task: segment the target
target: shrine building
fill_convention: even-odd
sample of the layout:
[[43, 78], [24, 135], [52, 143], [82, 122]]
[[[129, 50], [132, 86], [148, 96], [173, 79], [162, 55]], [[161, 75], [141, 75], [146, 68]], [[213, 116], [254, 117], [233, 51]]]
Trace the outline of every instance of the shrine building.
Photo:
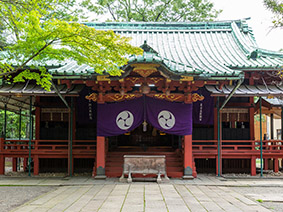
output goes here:
[[[268, 50], [258, 47], [251, 29], [244, 20], [231, 21], [178, 23], [84, 23], [99, 30], [112, 30], [119, 35], [133, 38], [130, 43], [144, 50], [143, 55], [130, 55], [128, 63], [121, 68], [122, 72], [121, 76], [98, 75], [93, 68], [86, 65], [79, 65], [73, 61], [66, 61], [60, 64], [51, 64], [44, 65], [53, 77], [51, 92], [44, 90], [33, 82], [9, 84], [3, 80], [0, 89], [0, 109], [20, 114], [24, 109], [30, 112], [30, 121], [34, 126], [34, 131], [27, 140], [19, 138], [6, 138], [6, 114], [4, 120], [4, 128], [0, 142], [0, 175], [5, 174], [5, 158], [13, 158], [13, 171], [17, 171], [17, 158], [24, 158], [24, 168], [35, 175], [45, 172], [65, 172], [70, 174], [82, 172], [91, 173], [94, 178], [121, 177], [124, 155], [165, 155], [167, 175], [172, 178], [197, 177], [197, 173], [246, 173], [256, 175], [256, 160], [262, 158], [261, 169], [272, 169], [277, 173], [282, 164], [283, 152], [282, 140], [265, 139], [261, 132], [260, 140], [255, 140], [255, 114], [262, 114], [262, 96], [266, 99], [276, 99], [283, 96], [282, 75], [283, 53]], [[277, 106], [277, 116], [283, 120], [282, 105]], [[271, 105], [263, 110], [269, 116], [273, 114]]]

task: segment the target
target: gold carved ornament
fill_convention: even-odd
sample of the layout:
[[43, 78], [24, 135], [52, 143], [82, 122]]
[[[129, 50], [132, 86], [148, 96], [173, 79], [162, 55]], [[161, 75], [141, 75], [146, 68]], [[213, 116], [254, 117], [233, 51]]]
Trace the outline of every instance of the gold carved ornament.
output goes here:
[[91, 100], [95, 102], [97, 101], [97, 99], [98, 95], [95, 93], [93, 93], [85, 97], [87, 100]]
[[132, 82], [134, 84], [135, 84], [139, 83], [140, 79], [139, 77], [129, 77], [131, 78], [126, 78], [126, 80]]
[[157, 72], [157, 67], [161, 66], [157, 64], [133, 64], [132, 67], [134, 67], [133, 72], [139, 73], [138, 74], [141, 76], [145, 78], [151, 75], [152, 73]]
[[154, 94], [153, 97], [159, 99], [165, 99], [165, 100], [173, 102], [174, 101], [183, 101], [184, 97], [183, 95], [179, 95], [169, 94], [170, 95], [162, 94]]
[[[105, 101], [108, 102], [114, 102], [126, 100], [129, 100], [140, 97], [143, 95], [141, 94], [123, 94], [125, 95], [117, 94], [105, 94], [104, 97]], [[93, 93], [85, 97], [88, 101], [89, 100], [96, 102], [98, 99], [98, 95], [95, 93]]]
[[151, 81], [155, 84], [156, 84], [160, 81], [163, 81], [163, 78], [159, 77], [152, 77], [147, 79], [149, 79], [149, 81]]
[[195, 102], [199, 101], [203, 101], [205, 97], [203, 96], [198, 95], [200, 94], [194, 93], [192, 95], [192, 101]]
[[141, 96], [141, 94], [126, 94], [122, 95], [120, 94], [108, 95], [106, 94], [107, 99], [114, 101], [117, 101], [130, 100]]

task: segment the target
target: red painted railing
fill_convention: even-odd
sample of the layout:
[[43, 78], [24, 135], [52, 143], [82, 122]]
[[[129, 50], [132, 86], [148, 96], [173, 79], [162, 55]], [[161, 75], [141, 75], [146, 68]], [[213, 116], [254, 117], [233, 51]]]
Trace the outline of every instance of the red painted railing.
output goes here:
[[[223, 157], [228, 158], [240, 158], [241, 156], [248, 157], [254, 156], [258, 157], [260, 154], [260, 141], [244, 140], [221, 140], [221, 150]], [[68, 154], [68, 140], [31, 140], [31, 150], [32, 154]], [[218, 153], [217, 140], [193, 140], [193, 152], [194, 158], [202, 158], [215, 157]], [[1, 139], [0, 146], [0, 154], [17, 155], [22, 155], [28, 154], [28, 150], [29, 146], [28, 144], [29, 140], [13, 140], [9, 139], [5, 140]], [[263, 156], [270, 157], [283, 157], [283, 140], [263, 140]], [[74, 140], [72, 145], [73, 147], [73, 154], [93, 154], [95, 157], [96, 144], [96, 140]]]
[[[64, 154], [65, 153], [67, 154], [69, 146], [68, 144], [68, 140], [32, 140], [31, 143], [31, 150], [32, 154], [56, 154], [60, 153]], [[29, 150], [29, 140], [10, 140], [12, 139], [3, 140], [2, 138], [0, 146], [1, 147], [0, 152], [0, 153], [5, 154], [28, 154]], [[73, 152], [73, 154], [91, 154], [95, 155], [96, 144], [96, 140], [73, 140], [72, 146]]]
[[[244, 140], [221, 140], [221, 154], [226, 158], [232, 158], [249, 157], [253, 156], [260, 157], [260, 141]], [[193, 152], [194, 158], [204, 158], [209, 156], [213, 157], [218, 154], [218, 144], [217, 140], [193, 140]], [[274, 156], [275, 157], [283, 157], [283, 140], [263, 140], [263, 156], [270, 157]]]

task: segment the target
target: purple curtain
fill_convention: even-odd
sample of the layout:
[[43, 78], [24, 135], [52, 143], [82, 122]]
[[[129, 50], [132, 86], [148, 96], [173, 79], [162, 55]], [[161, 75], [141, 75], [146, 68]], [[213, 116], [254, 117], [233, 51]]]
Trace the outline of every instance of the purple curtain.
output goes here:
[[203, 89], [196, 91], [197, 94], [204, 96], [204, 100], [195, 102], [193, 104], [193, 122], [194, 124], [213, 125], [214, 121], [214, 98], [210, 96], [210, 94], [207, 90]]
[[166, 133], [178, 135], [192, 135], [192, 104], [176, 103], [169, 102], [164, 100], [160, 100], [144, 96], [144, 97], [128, 101], [120, 102], [109, 104], [97, 104], [97, 136], [114, 136], [123, 134], [132, 130], [139, 126], [145, 120], [157, 129]]
[[155, 128], [166, 133], [177, 135], [192, 135], [192, 104], [176, 103], [170, 102], [163, 100], [156, 99], [147, 97], [145, 99], [145, 104], [147, 121]]
[[105, 104], [97, 104], [97, 136], [114, 136], [123, 134], [132, 130], [141, 125], [143, 121], [144, 111], [143, 102], [143, 98], [139, 98], [137, 99], [115, 103]]

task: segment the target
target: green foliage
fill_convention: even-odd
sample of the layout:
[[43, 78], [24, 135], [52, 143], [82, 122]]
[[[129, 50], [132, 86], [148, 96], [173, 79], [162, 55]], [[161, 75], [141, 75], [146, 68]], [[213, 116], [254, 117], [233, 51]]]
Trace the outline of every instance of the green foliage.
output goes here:
[[115, 34], [113, 31], [99, 31], [76, 22], [80, 19], [84, 17], [83, 10], [76, 7], [76, 0], [20, 0], [16, 1], [8, 0], [0, 0], [0, 19], [4, 20], [7, 24], [5, 30], [5, 35], [8, 39], [5, 51], [0, 54], [0, 78], [9, 76], [14, 82], [21, 82], [27, 80], [35, 80], [37, 84], [49, 91], [51, 84], [51, 76], [44, 67], [52, 60], [52, 65], [69, 59], [75, 61], [79, 64], [86, 64], [94, 68], [95, 71], [99, 73], [106, 71], [111, 75], [120, 75], [121, 71], [119, 67], [127, 63], [126, 55], [137, 54], [141, 54], [142, 50], [132, 46], [128, 43], [129, 39]]
[[283, 1], [281, 0], [264, 0], [264, 3], [267, 8], [275, 15], [273, 19], [273, 23], [274, 27], [283, 27]]
[[[12, 112], [7, 111], [7, 117], [6, 138], [10, 138], [17, 139], [19, 138], [19, 115]], [[21, 124], [21, 137], [22, 139], [30, 137], [29, 136], [28, 129], [29, 131], [28, 125], [29, 121], [28, 112], [26, 111], [22, 111]], [[0, 133], [1, 133], [4, 127], [4, 110], [0, 110]]]
[[[207, 0], [95, 0], [95, 6], [89, 7], [94, 11], [99, 14], [107, 14], [111, 15], [113, 21], [136, 21], [149, 22], [149, 21], [156, 22], [158, 21], [163, 22], [196, 21], [210, 21], [217, 17], [221, 11], [218, 11], [213, 8], [214, 4]], [[84, 3], [86, 4], [90, 4], [91, 0], [85, 0]]]

